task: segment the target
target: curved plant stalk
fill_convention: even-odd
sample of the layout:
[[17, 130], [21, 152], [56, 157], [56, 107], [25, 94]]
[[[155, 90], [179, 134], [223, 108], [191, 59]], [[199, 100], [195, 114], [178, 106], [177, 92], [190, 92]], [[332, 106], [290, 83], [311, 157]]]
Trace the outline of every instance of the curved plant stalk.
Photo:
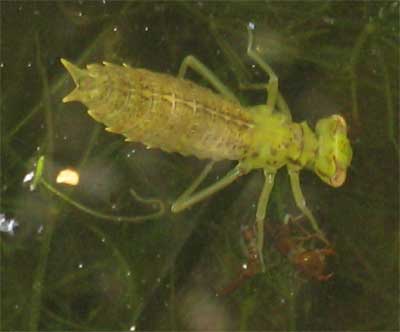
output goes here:
[[355, 122], [359, 124], [360, 118], [358, 100], [357, 92], [358, 88], [358, 84], [356, 72], [356, 66], [360, 56], [361, 51], [363, 47], [366, 42], [369, 35], [375, 31], [375, 25], [370, 22], [365, 25], [365, 27], [360, 33], [356, 41], [351, 55], [350, 62], [350, 71], [351, 85], [352, 105], [353, 103], [352, 112], [352, 116]]
[[144, 198], [140, 196], [132, 189], [130, 189], [130, 193], [134, 199], [141, 203], [151, 205], [159, 205], [159, 211], [150, 214], [137, 216], [119, 216], [102, 213], [94, 210], [72, 199], [65, 194], [59, 191], [44, 179], [42, 176], [44, 164], [44, 156], [41, 156], [38, 162], [34, 178], [31, 188], [35, 188], [38, 183], [42, 184], [47, 190], [53, 194], [67, 203], [84, 212], [97, 218], [118, 222], [140, 223], [147, 220], [159, 218], [164, 215], [165, 211], [165, 206], [163, 202], [158, 199], [148, 198]]
[[398, 143], [396, 136], [396, 128], [395, 130], [396, 125], [394, 120], [395, 118], [395, 114], [393, 102], [393, 95], [390, 87], [390, 83], [389, 72], [383, 56], [382, 51], [378, 46], [377, 49], [377, 54], [379, 63], [382, 70], [382, 74], [384, 83], [383, 85], [386, 104], [387, 114], [387, 125], [388, 137], [390, 141], [393, 145], [397, 152], [399, 150]]
[[[39, 250], [40, 254], [36, 269], [34, 273], [32, 285], [32, 295], [30, 301], [30, 314], [27, 324], [29, 331], [38, 331], [42, 306], [44, 283], [51, 243], [56, 226], [56, 220], [50, 213], [47, 217], [47, 223], [43, 235], [43, 239]], [[41, 59], [41, 54], [39, 34], [35, 32], [36, 58], [38, 73], [41, 79], [43, 95], [42, 98], [42, 102], [38, 109], [44, 108], [43, 109], [45, 115], [46, 135], [46, 142], [47, 140], [46, 150], [49, 155], [52, 155], [54, 151], [54, 121], [51, 109], [51, 92], [49, 88], [49, 82], [46, 68]], [[34, 178], [31, 188], [32, 191], [41, 179], [44, 167], [44, 157], [38, 159], [38, 161]]]
[[39, 158], [36, 165], [36, 169], [34, 175], [34, 177], [30, 186], [30, 190], [34, 191], [42, 178], [44, 166], [44, 157], [43, 155], [39, 157]]

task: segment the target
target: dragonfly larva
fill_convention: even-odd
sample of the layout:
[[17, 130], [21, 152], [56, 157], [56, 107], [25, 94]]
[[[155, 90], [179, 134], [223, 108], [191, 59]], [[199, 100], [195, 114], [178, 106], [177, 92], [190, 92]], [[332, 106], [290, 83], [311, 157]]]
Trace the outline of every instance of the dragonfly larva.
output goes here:
[[[276, 172], [283, 166], [287, 166], [296, 205], [309, 220], [316, 231], [321, 232], [313, 215], [306, 205], [300, 186], [299, 171], [305, 168], [314, 171], [325, 183], [337, 188], [344, 183], [347, 170], [352, 158], [352, 150], [348, 139], [346, 122], [341, 115], [333, 115], [319, 120], [314, 131], [304, 122], [296, 123], [291, 120], [289, 108], [278, 90], [278, 80], [273, 70], [252, 50], [253, 36], [250, 28], [247, 53], [269, 76], [269, 83], [253, 85], [253, 89], [267, 89], [268, 97], [266, 104], [249, 107], [242, 106], [228, 88], [223, 85], [215, 75], [193, 56], [186, 57], [181, 66], [178, 77], [130, 67], [126, 65], [121, 66], [108, 63], [87, 65], [86, 69], [81, 69], [64, 59], [60, 60], [75, 81], [76, 88], [64, 98], [63, 102], [78, 101], [87, 106], [89, 115], [106, 126], [107, 131], [122, 134], [129, 141], [140, 142], [151, 148], [159, 148], [167, 152], [177, 152], [185, 156], [189, 155], [212, 160], [195, 181], [172, 205], [172, 212], [179, 212], [208, 197], [254, 169], [263, 169], [265, 180], [258, 202], [256, 214], [257, 242], [258, 251], [262, 263], [263, 224]], [[207, 188], [194, 192], [211, 169], [213, 162], [225, 159], [238, 161], [237, 165], [221, 179]], [[206, 78], [219, 94], [185, 79], [184, 75], [189, 67]]]

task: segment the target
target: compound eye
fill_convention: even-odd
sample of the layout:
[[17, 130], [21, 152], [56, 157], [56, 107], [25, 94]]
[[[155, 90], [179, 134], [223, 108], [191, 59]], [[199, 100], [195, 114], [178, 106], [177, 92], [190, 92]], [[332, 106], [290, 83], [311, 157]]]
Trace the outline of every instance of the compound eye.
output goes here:
[[333, 160], [335, 164], [336, 170], [334, 176], [331, 177], [330, 182], [333, 187], [338, 187], [342, 186], [346, 179], [346, 175], [347, 173], [346, 169], [341, 169], [336, 161], [336, 159], [334, 156]]
[[344, 131], [347, 132], [347, 124], [345, 120], [342, 116], [338, 115], [335, 115], [335, 118], [338, 123], [338, 125], [342, 128], [343, 128]]

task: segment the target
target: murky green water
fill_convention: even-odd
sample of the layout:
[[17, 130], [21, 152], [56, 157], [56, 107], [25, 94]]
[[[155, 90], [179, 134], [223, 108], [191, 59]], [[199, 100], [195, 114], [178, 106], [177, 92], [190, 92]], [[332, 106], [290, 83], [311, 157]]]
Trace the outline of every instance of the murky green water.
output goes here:
[[[96, 2], [1, 2], [1, 140], [2, 144], [1, 213], [4, 217], [3, 228], [13, 220], [19, 224], [12, 235], [6, 228], [1, 234], [1, 330], [86, 331], [113, 330], [398, 330], [398, 242], [399, 196], [398, 171], [399, 11], [398, 2], [331, 2], [177, 3], [100, 1]], [[87, 115], [82, 104], [60, 103], [73, 84], [58, 60], [63, 57], [81, 65], [106, 60], [175, 75], [183, 58], [190, 53], [197, 56], [248, 105], [265, 102], [265, 92], [239, 91], [239, 82], [265, 82], [264, 74], [246, 56], [248, 22], [255, 23], [256, 49], [278, 74], [281, 93], [285, 96], [296, 122], [306, 120], [313, 125], [317, 119], [335, 113], [341, 113], [349, 123], [354, 155], [347, 182], [339, 189], [329, 188], [310, 172], [302, 174], [302, 186], [308, 203], [337, 253], [326, 268], [335, 275], [326, 282], [304, 280], [288, 258], [277, 253], [275, 243], [266, 243], [265, 250], [267, 272], [253, 277], [228, 296], [216, 297], [215, 293], [234, 279], [246, 259], [241, 246], [240, 226], [254, 221], [255, 206], [262, 184], [262, 172], [254, 172], [190, 210], [174, 215], [168, 212], [160, 218], [141, 224], [102, 220], [54, 195], [41, 183], [32, 192], [28, 179], [39, 157], [45, 155], [44, 179], [67, 197], [99, 213], [117, 216], [132, 216], [155, 212], [157, 205], [148, 206], [133, 199], [128, 192], [131, 187], [145, 197], [157, 197], [169, 206], [201, 170], [206, 162], [146, 149], [142, 145], [125, 143], [120, 136], [108, 133]], [[277, 178], [269, 205], [268, 222], [276, 227], [287, 213], [297, 215], [286, 173], [283, 169]], [[79, 186], [73, 187], [56, 183], [57, 173], [70, 167], [80, 174]], [[212, 182], [233, 166], [229, 161], [217, 164], [207, 183]], [[200, 84], [206, 84], [196, 73], [189, 77]]]

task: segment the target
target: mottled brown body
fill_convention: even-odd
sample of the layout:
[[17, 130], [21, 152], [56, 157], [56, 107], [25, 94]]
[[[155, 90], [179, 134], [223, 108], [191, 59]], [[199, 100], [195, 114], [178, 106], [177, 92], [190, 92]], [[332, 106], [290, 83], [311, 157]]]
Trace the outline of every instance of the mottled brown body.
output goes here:
[[63, 101], [78, 100], [84, 103], [89, 109], [89, 114], [96, 120], [105, 124], [108, 131], [124, 135], [128, 141], [142, 142], [148, 147], [161, 149], [168, 152], [177, 152], [183, 155], [193, 155], [199, 158], [240, 160], [244, 159], [249, 150], [249, 131], [254, 125], [251, 115], [237, 103], [227, 100], [208, 89], [196, 85], [190, 81], [163, 74], [153, 72], [143, 69], [137, 69], [105, 63], [103, 65], [93, 64], [87, 66], [87, 71], [75, 67], [74, 70], [79, 70], [77, 88]]

